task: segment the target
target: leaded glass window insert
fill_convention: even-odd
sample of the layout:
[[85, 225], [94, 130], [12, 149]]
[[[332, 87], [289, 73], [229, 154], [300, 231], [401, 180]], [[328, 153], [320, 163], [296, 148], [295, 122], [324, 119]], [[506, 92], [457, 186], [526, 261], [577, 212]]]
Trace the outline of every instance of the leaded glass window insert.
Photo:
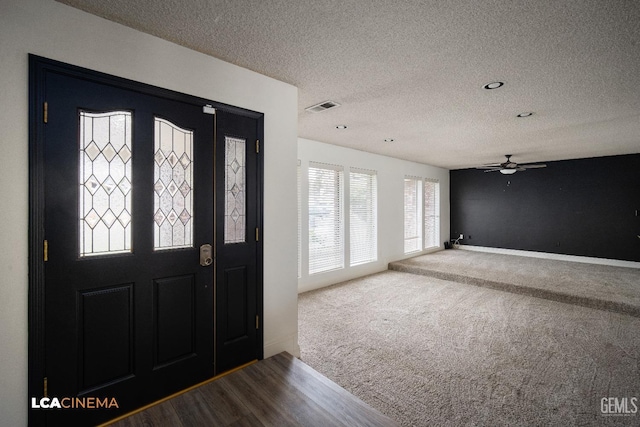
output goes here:
[[228, 244], [241, 243], [245, 242], [246, 228], [246, 210], [245, 206], [246, 196], [246, 141], [243, 139], [226, 136], [225, 141], [225, 213], [224, 236], [224, 243]]
[[193, 247], [193, 131], [181, 128], [167, 120], [155, 116], [154, 123], [154, 204], [154, 250], [164, 250]]
[[131, 214], [132, 196], [131, 173], [132, 145], [132, 113], [127, 111], [117, 111], [98, 113], [79, 111], [79, 257], [131, 252]]

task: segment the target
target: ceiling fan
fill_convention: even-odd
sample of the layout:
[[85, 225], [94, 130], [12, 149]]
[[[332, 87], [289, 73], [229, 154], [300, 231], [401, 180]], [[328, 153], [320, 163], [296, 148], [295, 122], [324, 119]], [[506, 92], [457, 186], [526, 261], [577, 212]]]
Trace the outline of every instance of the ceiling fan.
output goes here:
[[497, 164], [493, 164], [476, 167], [476, 169], [482, 169], [486, 172], [500, 171], [503, 174], [513, 174], [518, 171], [523, 171], [527, 169], [542, 168], [546, 167], [546, 164], [518, 164], [510, 160], [512, 155], [505, 155], [506, 161], [502, 163]]

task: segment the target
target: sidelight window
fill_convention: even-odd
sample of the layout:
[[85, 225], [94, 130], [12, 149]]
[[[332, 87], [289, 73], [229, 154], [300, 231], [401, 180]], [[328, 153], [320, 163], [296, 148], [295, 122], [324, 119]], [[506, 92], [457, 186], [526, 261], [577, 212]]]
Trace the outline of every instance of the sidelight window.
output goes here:
[[246, 140], [227, 136], [225, 139], [225, 162], [226, 166], [225, 175], [225, 216], [224, 239], [225, 244], [241, 243], [245, 242], [246, 226], [246, 209], [245, 205], [246, 197]]

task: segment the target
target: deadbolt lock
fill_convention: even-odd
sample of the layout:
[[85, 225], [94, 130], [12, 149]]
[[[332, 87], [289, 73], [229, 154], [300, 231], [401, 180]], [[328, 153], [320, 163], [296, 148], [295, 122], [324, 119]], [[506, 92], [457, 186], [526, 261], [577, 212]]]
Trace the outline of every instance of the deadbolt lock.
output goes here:
[[212, 246], [209, 244], [205, 244], [200, 247], [200, 265], [206, 267], [206, 266], [210, 266], [213, 262], [212, 250]]

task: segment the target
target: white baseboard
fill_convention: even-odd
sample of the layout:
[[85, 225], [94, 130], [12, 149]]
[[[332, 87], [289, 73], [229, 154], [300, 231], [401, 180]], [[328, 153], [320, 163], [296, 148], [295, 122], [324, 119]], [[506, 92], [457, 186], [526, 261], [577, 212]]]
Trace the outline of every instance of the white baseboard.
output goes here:
[[285, 351], [296, 357], [300, 357], [300, 349], [298, 343], [298, 334], [296, 333], [290, 335], [286, 337], [282, 337], [276, 340], [271, 342], [264, 345], [264, 358], [267, 358]]
[[298, 280], [298, 294], [326, 287], [339, 283], [384, 271], [386, 271], [388, 263], [381, 260], [378, 261], [353, 267], [349, 267], [322, 273], [306, 277]]
[[576, 262], [603, 265], [632, 268], [636, 268], [640, 269], [640, 262], [590, 257], [579, 256], [559, 254], [540, 252], [509, 249], [487, 247], [464, 245], [460, 245], [459, 248], [465, 250], [501, 254], [539, 258]]

